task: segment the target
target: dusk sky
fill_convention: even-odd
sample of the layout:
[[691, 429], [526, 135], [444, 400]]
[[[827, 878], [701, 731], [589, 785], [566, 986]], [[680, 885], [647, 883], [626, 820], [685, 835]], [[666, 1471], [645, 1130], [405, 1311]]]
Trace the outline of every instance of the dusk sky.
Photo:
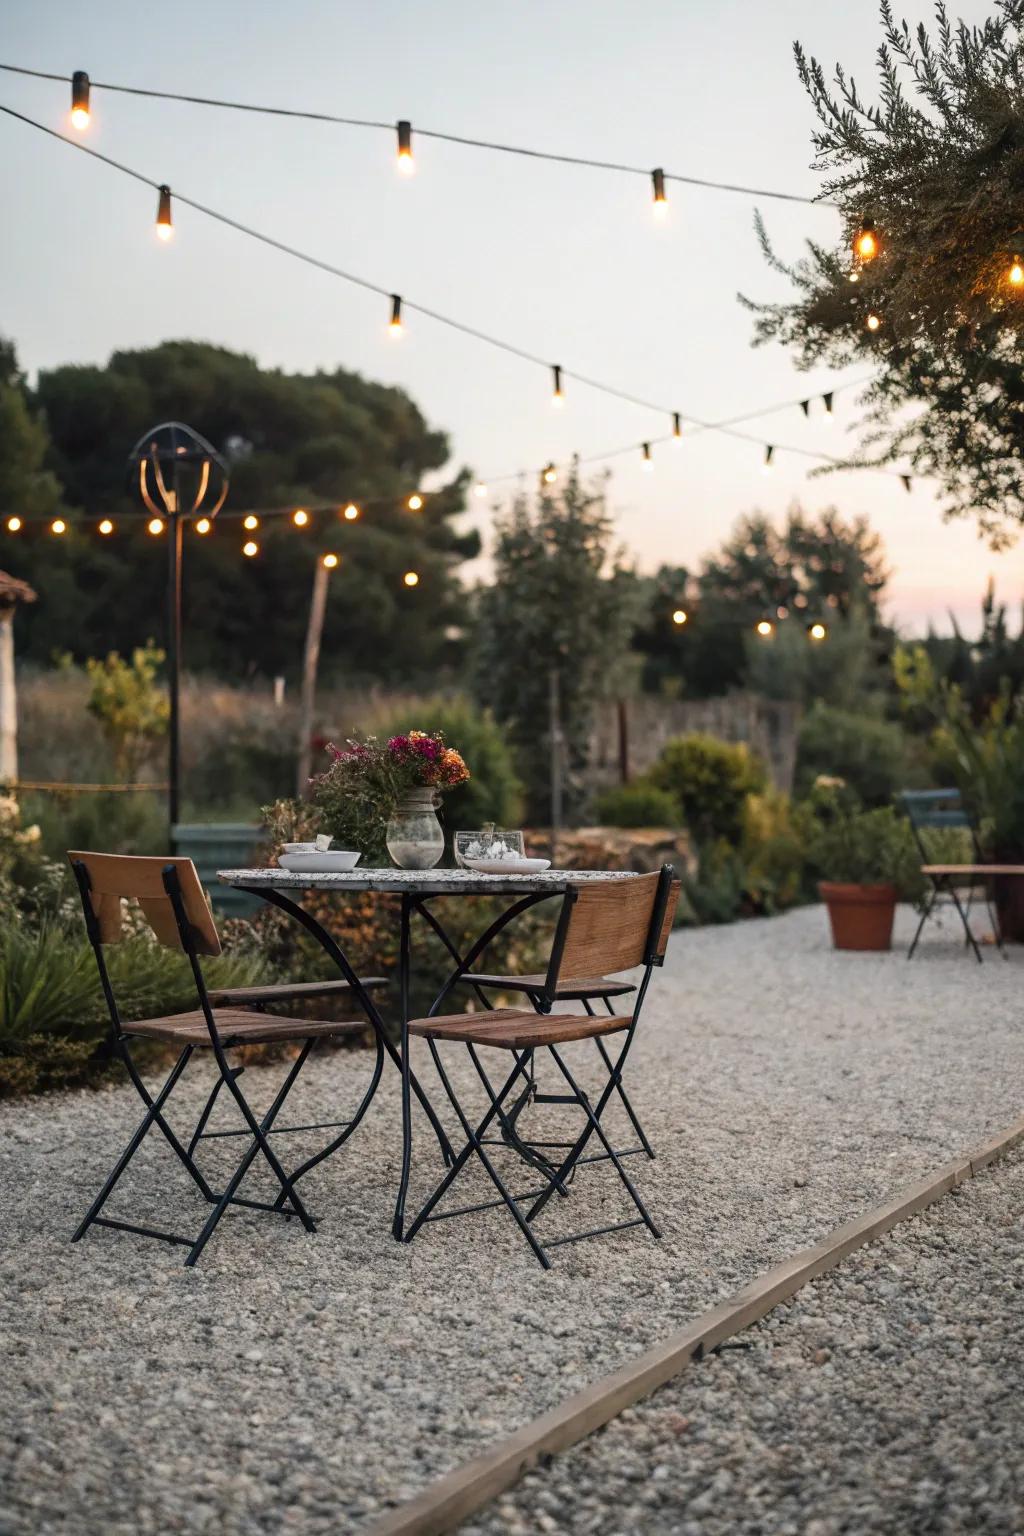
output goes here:
[[[751, 320], [735, 293], [780, 299], [786, 285], [766, 270], [753, 233], [754, 206], [760, 206], [779, 253], [796, 258], [805, 237], [832, 242], [838, 219], [830, 210], [669, 184], [669, 218], [656, 222], [645, 180], [416, 139], [416, 176], [396, 174], [393, 134], [284, 120], [96, 92], [86, 143], [221, 211], [406, 296], [570, 368], [701, 418], [717, 420], [831, 388], [866, 372], [799, 374], [782, 348], [750, 349]], [[82, 68], [96, 79], [349, 114], [628, 163], [813, 195], [810, 108], [795, 76], [790, 45], [796, 37], [830, 66], [839, 57], [872, 97], [879, 29], [876, 0], [674, 0], [519, 0], [519, 4], [377, 0], [370, 6], [315, 0], [179, 0], [171, 14], [119, 0], [3, 0], [0, 60], [64, 74]], [[173, 242], [156, 241], [152, 191], [9, 119], [0, 119], [0, 332], [12, 336], [29, 373], [65, 362], [103, 362], [111, 351], [185, 337], [214, 341], [285, 369], [350, 368], [409, 389], [431, 422], [450, 433], [453, 461], [485, 479], [602, 453], [666, 432], [668, 418], [571, 383], [557, 412], [543, 371], [413, 315], [400, 342], [388, 338], [386, 301], [305, 267], [179, 206]], [[784, 452], [785, 444], [836, 452], [856, 416], [853, 392], [838, 396], [834, 425], [790, 409], [749, 426], [777, 444], [774, 474], [761, 475], [761, 448], [709, 432], [655, 451], [655, 473], [643, 474], [639, 453], [614, 461], [610, 493], [620, 538], [642, 566], [697, 562], [747, 509], [780, 514], [793, 501], [867, 514], [884, 537], [894, 574], [889, 609], [908, 631], [947, 627], [950, 608], [973, 630], [986, 577], [1013, 606], [1024, 596], [1022, 548], [995, 556], [967, 522], [944, 525], [931, 487], [871, 472], [808, 480], [808, 461]], [[0, 102], [70, 134], [66, 85], [0, 74]], [[962, 0], [952, 9], [973, 24], [990, 11], [988, 0]], [[918, 2], [898, 9], [914, 24], [931, 10]], [[478, 502], [472, 515], [486, 534], [490, 513]]]

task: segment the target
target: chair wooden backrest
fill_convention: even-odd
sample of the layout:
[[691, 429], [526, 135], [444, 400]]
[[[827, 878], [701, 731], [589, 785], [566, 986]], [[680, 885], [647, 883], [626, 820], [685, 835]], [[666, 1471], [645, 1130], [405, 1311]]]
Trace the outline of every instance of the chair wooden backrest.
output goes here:
[[627, 880], [600, 881], [577, 887], [568, 914], [561, 953], [551, 956], [561, 977], [584, 977], [618, 973], [641, 965], [658, 963], [663, 958], [679, 898], [680, 886], [667, 865], [665, 870]]
[[123, 938], [121, 900], [137, 899], [145, 917], [159, 942], [171, 948], [185, 949], [165, 877], [172, 870], [177, 881], [194, 951], [198, 954], [214, 956], [221, 954], [221, 946], [210, 908], [193, 862], [186, 858], [164, 857], [145, 857], [70, 851], [68, 856], [77, 876], [80, 869], [84, 871], [83, 903], [87, 898], [95, 920], [94, 936], [97, 944], [117, 943]]

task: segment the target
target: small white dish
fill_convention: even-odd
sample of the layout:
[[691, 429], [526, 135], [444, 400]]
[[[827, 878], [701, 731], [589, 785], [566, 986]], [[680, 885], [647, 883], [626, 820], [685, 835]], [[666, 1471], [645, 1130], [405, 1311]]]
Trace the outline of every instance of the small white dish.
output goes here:
[[302, 851], [290, 853], [286, 852], [279, 855], [277, 860], [278, 866], [289, 872], [314, 874], [350, 872], [355, 868], [361, 856], [359, 852], [338, 850], [327, 852], [318, 852], [310, 848]]
[[475, 872], [495, 875], [518, 874], [522, 875], [539, 873], [549, 868], [551, 861], [547, 859], [534, 858], [494, 859], [477, 859], [463, 857], [464, 865]]

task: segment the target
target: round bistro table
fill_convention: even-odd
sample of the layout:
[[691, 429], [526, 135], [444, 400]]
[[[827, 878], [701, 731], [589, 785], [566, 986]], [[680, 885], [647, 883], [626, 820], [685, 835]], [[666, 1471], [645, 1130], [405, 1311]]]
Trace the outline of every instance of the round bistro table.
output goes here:
[[[401, 1242], [412, 1151], [411, 1097], [415, 1095], [431, 1123], [447, 1165], [455, 1158], [447, 1135], [410, 1066], [408, 1028], [412, 969], [411, 922], [415, 912], [436, 935], [452, 959], [453, 969], [428, 1012], [435, 1015], [450, 992], [503, 928], [531, 907], [587, 883], [635, 880], [633, 871], [551, 870], [525, 875], [486, 875], [466, 869], [409, 870], [366, 868], [344, 873], [314, 874], [288, 872], [275, 866], [217, 871], [220, 882], [256, 896], [288, 914], [316, 939], [338, 968], [363, 1009], [376, 1037], [376, 1061], [370, 1084], [353, 1118], [327, 1147], [301, 1165], [290, 1178], [294, 1183], [341, 1146], [352, 1135], [375, 1096], [386, 1055], [400, 1072], [402, 1081], [402, 1170], [392, 1226], [393, 1236]], [[347, 893], [376, 892], [399, 896], [399, 996], [400, 1048], [396, 1046], [373, 999], [363, 987], [342, 946], [296, 899], [303, 891]], [[479, 935], [462, 955], [429, 903], [450, 894], [509, 898], [508, 905]], [[481, 991], [476, 989], [485, 1007], [490, 1006]]]

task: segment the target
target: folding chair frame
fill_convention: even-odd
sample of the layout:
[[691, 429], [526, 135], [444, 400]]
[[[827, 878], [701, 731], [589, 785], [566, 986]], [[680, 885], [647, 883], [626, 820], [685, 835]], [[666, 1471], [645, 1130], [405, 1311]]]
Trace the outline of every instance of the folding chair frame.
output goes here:
[[[438, 1039], [426, 1039], [442, 1086], [467, 1138], [461, 1152], [403, 1235], [408, 1243], [426, 1223], [506, 1206], [543, 1268], [551, 1267], [548, 1249], [643, 1224], [657, 1238], [659, 1231], [622, 1164], [622, 1157], [651, 1150], [622, 1086], [622, 1076], [654, 968], [664, 963], [659, 947], [674, 878], [672, 867], [664, 866], [658, 882], [643, 960], [644, 970], [621, 1049], [614, 1061], [599, 1036], [595, 1036], [608, 1077], [595, 1105], [576, 1080], [555, 1043], [520, 1050], [506, 1047], [514, 1063], [503, 1085], [496, 1090], [481, 1062], [477, 1044], [467, 1042], [467, 1051], [486, 1094], [489, 1106], [475, 1127], [462, 1106], [442, 1062]], [[638, 1214], [635, 1218], [541, 1242], [533, 1227], [552, 1195], [568, 1196], [568, 1186], [581, 1162], [610, 1161]], [[515, 1120], [530, 1097], [542, 1102], [578, 1106], [586, 1117], [584, 1127], [572, 1142], [527, 1142], [516, 1133]], [[474, 1153], [498, 1192], [498, 1198], [439, 1212], [436, 1208]], [[420, 904], [420, 910], [456, 959], [456, 968], [433, 1004], [427, 1017], [435, 1016], [455, 982], [461, 980], [500, 927], [540, 898], [524, 898], [476, 941], [464, 959], [460, 957], [430, 913]], [[513, 1195], [487, 1150], [497, 1144], [514, 1151], [544, 1177], [540, 1187]], [[612, 1095], [618, 1094], [642, 1142], [639, 1146], [620, 1153], [613, 1147], [601, 1121]], [[579, 890], [573, 887], [564, 893], [548, 969], [549, 984], [557, 979]], [[535, 1089], [534, 1058], [538, 1049], [547, 1052], [567, 1084], [567, 1093], [538, 1095]], [[539, 1015], [550, 1013], [556, 987], [550, 984], [533, 1003]], [[557, 1165], [545, 1155], [544, 1148], [561, 1148], [565, 1155]], [[503, 1130], [498, 1144], [486, 1135], [496, 1119]], [[404, 1161], [400, 1204], [403, 1208], [410, 1166]], [[583, 1155], [595, 1136], [604, 1150], [588, 1158]], [[403, 1060], [409, 1064], [408, 1029], [403, 1032]], [[490, 1006], [481, 990], [476, 988], [485, 1008]], [[616, 1014], [606, 998], [609, 1015]]]
[[[131, 1030], [121, 1019], [105, 959], [100, 926], [91, 897], [92, 886], [86, 864], [72, 858], [72, 866], [82, 898], [88, 935], [96, 958], [102, 988], [111, 1018], [114, 1048], [146, 1108], [144, 1116], [71, 1239], [77, 1243], [93, 1225], [123, 1230], [189, 1247], [184, 1265], [193, 1267], [229, 1206], [234, 1205], [299, 1219], [308, 1233], [316, 1232], [316, 1224], [293, 1185], [301, 1175], [344, 1142], [356, 1129], [376, 1091], [383, 1067], [382, 1033], [378, 1029], [376, 1059], [369, 1085], [355, 1113], [329, 1147], [288, 1176], [270, 1144], [270, 1135], [319, 1126], [274, 1128], [277, 1118], [319, 1036], [295, 1037], [302, 1045], [268, 1111], [258, 1120], [237, 1082], [243, 1068], [230, 1066], [211, 1007], [196, 947], [197, 935], [186, 913], [177, 868], [169, 863], [162, 871], [163, 885], [173, 910], [182, 948], [190, 964], [219, 1076], [188, 1147], [184, 1147], [162, 1112], [197, 1047], [185, 1045], [155, 1099], [147, 1089], [130, 1051]], [[192, 1238], [100, 1214], [118, 1182], [154, 1124], [158, 1128], [212, 1210], [198, 1235]], [[206, 1135], [239, 1135], [252, 1137], [223, 1191], [215, 1192], [195, 1160], [196, 1145]], [[281, 1189], [274, 1202], [249, 1199], [236, 1193], [258, 1153], [263, 1158]], [[219, 1092], [226, 1086], [246, 1125], [237, 1132], [209, 1133], [204, 1130]], [[364, 1009], [374, 1007], [356, 977], [348, 976], [354, 992]]]
[[[922, 835], [926, 829], [943, 827], [969, 831], [974, 860], [978, 865], [985, 862], [979, 840], [976, 824], [968, 813], [959, 790], [950, 788], [930, 791], [906, 791], [901, 796], [923, 867], [934, 862]], [[925, 925], [943, 896], [949, 896], [964, 929], [965, 945], [971, 948], [978, 963], [983, 964], [981, 951], [970, 924], [970, 913], [974, 890], [973, 883], [968, 889], [966, 906], [961, 900], [952, 874], [929, 874], [931, 888], [907, 953], [907, 960], [912, 959]], [[985, 905], [998, 948], [1004, 959], [1008, 959], [997, 917], [992, 904], [989, 877], [983, 877]], [[933, 803], [937, 808], [922, 814], [918, 808], [925, 802]], [[946, 803], [951, 809], [939, 809]]]

